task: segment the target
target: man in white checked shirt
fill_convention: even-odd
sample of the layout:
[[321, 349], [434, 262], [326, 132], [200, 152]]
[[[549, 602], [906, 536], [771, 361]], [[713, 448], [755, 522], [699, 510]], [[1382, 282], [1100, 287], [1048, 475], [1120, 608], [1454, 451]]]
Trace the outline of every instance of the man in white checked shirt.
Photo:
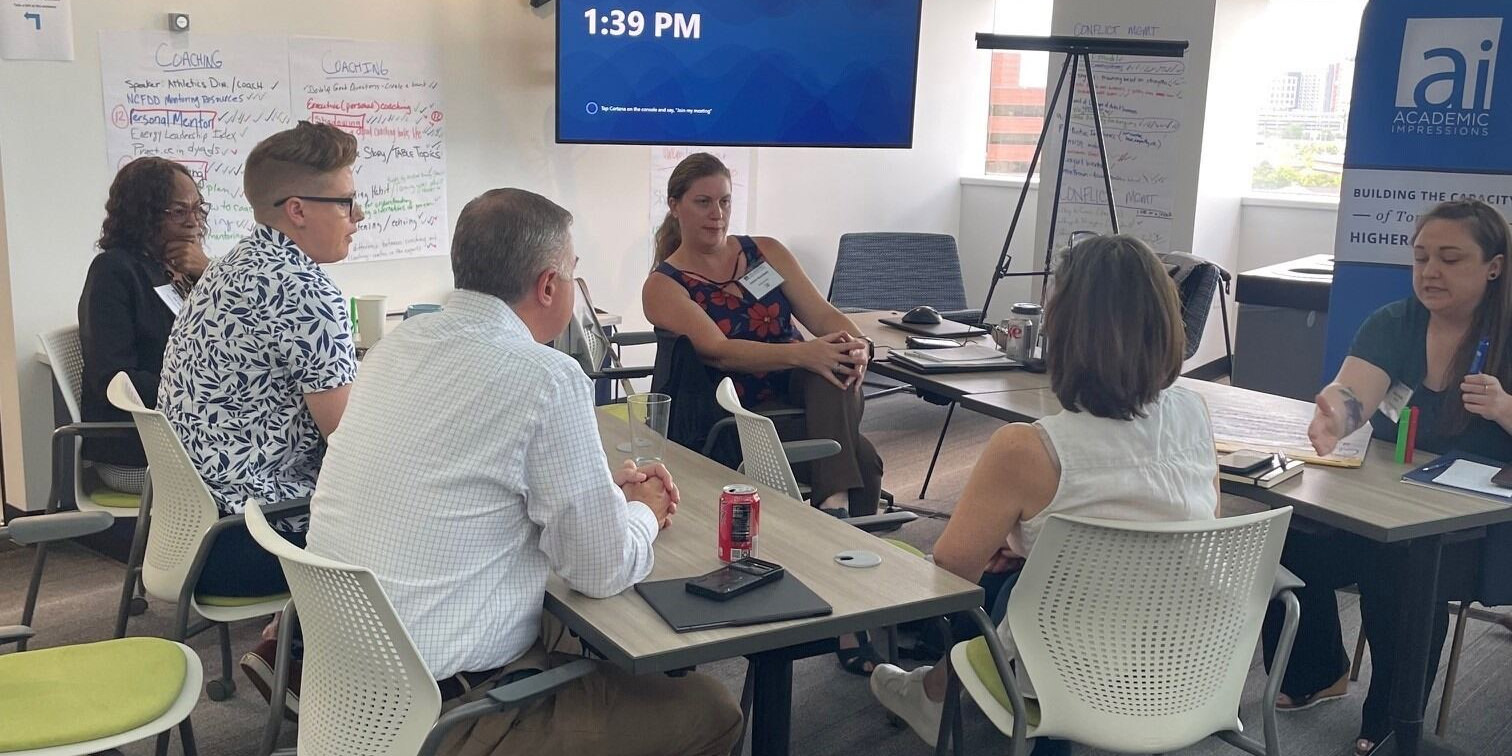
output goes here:
[[[479, 697], [492, 685], [531, 674], [571, 658], [548, 653], [553, 637], [543, 638], [542, 604], [548, 572], [554, 570], [575, 589], [594, 598], [618, 595], [652, 571], [654, 539], [676, 511], [677, 490], [664, 467], [625, 465], [610, 471], [593, 416], [592, 385], [573, 358], [543, 345], [567, 326], [575, 292], [569, 213], [536, 193], [502, 188], [475, 198], [461, 213], [453, 239], [452, 260], [456, 289], [441, 312], [408, 319], [367, 354], [338, 432], [331, 437], [311, 509], [308, 551], [373, 570], [451, 706]], [[545, 701], [458, 727], [442, 750], [447, 753], [727, 754], [739, 732], [740, 712], [722, 685], [702, 675], [632, 677], [606, 665]]]

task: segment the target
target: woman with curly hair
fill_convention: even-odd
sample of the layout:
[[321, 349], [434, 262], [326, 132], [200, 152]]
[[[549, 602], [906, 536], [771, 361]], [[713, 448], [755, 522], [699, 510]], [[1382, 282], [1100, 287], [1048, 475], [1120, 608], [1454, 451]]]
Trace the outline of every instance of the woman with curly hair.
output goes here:
[[[208, 207], [186, 167], [158, 156], [135, 159], [120, 169], [110, 188], [97, 254], [88, 271], [78, 309], [83, 364], [81, 409], [84, 421], [127, 421], [130, 416], [114, 408], [106, 399], [106, 385], [119, 372], [125, 372], [148, 407], [155, 405], [165, 345], [179, 304], [209, 264], [203, 248]], [[130, 436], [85, 439], [81, 455], [91, 462], [104, 485], [122, 492], [141, 493], [146, 460], [138, 437]]]

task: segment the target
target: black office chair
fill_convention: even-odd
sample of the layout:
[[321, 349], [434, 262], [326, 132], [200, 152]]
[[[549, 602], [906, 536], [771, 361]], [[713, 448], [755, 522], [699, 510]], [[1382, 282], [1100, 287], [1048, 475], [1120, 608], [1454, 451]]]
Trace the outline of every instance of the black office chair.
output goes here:
[[1233, 355], [1226, 303], [1231, 287], [1232, 276], [1228, 271], [1206, 259], [1184, 252], [1156, 253], [1176, 284], [1182, 307], [1182, 316], [1186, 339], [1185, 358], [1190, 358], [1199, 348], [1214, 295], [1218, 295], [1222, 315], [1226, 357], [1228, 361], [1225, 372], [1231, 368]]

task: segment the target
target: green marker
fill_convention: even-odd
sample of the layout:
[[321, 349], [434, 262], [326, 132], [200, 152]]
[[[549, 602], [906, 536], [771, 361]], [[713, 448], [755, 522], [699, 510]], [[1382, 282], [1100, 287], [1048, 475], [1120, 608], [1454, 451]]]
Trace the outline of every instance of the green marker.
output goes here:
[[1398, 421], [1398, 433], [1395, 454], [1395, 461], [1400, 464], [1405, 464], [1407, 460], [1411, 420], [1411, 412], [1409, 408], [1403, 408]]

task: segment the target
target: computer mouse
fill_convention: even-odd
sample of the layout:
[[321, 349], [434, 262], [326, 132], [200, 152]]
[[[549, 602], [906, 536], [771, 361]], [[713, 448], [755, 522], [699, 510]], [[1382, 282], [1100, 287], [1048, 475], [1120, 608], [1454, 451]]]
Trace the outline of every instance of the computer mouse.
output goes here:
[[932, 307], [928, 306], [919, 306], [913, 308], [903, 315], [901, 319], [903, 323], [934, 325], [939, 324], [943, 321], [940, 313]]

